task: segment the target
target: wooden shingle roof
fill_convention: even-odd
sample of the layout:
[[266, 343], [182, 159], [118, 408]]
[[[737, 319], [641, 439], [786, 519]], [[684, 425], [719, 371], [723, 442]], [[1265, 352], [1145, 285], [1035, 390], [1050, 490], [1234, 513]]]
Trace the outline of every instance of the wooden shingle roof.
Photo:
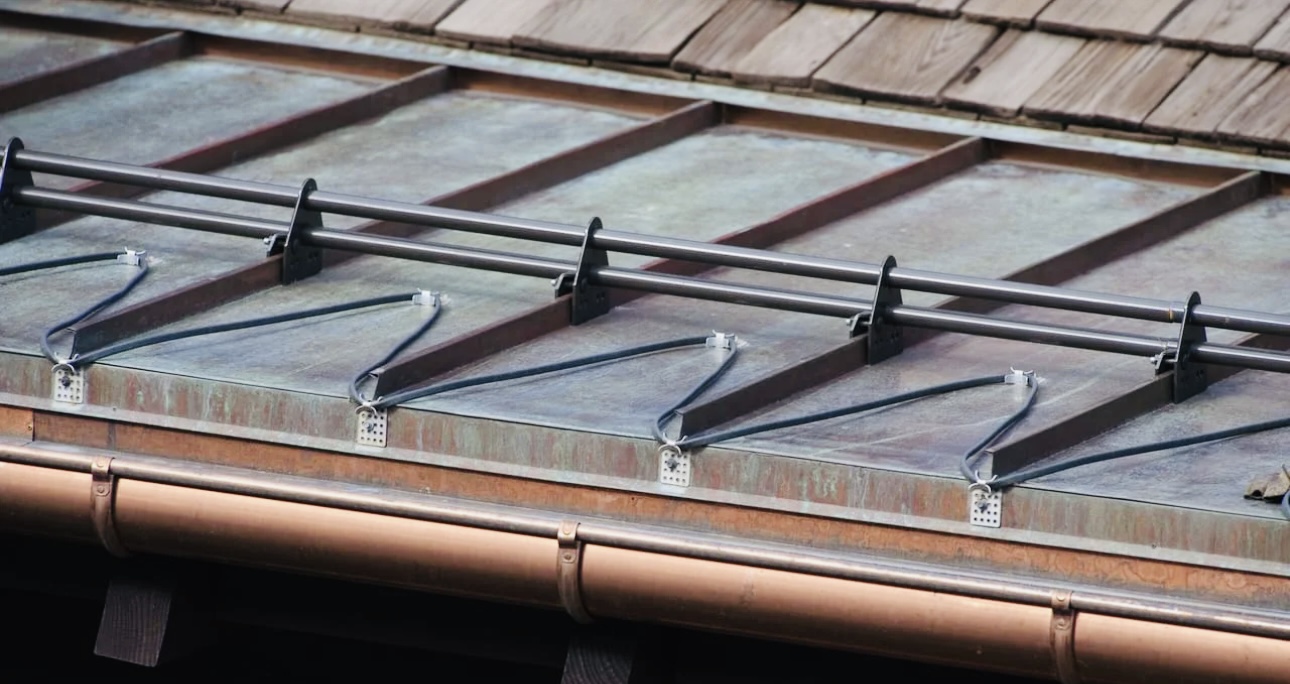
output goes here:
[[898, 103], [1045, 125], [1098, 126], [1106, 133], [1169, 142], [1216, 144], [1271, 151], [1290, 150], [1290, 110], [1275, 106], [1282, 62], [1290, 61], [1290, 0], [1141, 0], [832, 0], [826, 3], [785, 0], [671, 0], [645, 3], [632, 0], [231, 0], [211, 1], [257, 15], [364, 30], [399, 31], [470, 47], [551, 58], [605, 68], [647, 69], [685, 79], [718, 79], [756, 87], [848, 96], [869, 104]]

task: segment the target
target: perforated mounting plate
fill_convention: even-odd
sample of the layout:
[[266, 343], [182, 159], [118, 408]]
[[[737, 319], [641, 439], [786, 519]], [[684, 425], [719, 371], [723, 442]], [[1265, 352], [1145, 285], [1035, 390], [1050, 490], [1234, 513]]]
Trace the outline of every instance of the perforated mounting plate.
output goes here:
[[52, 395], [53, 401], [74, 404], [83, 404], [85, 400], [85, 377], [82, 371], [64, 366], [60, 366], [53, 370]]
[[357, 412], [357, 421], [356, 442], [360, 445], [385, 447], [387, 443], [387, 429], [388, 423], [386, 410], [364, 409]]
[[672, 448], [666, 447], [659, 450], [660, 461], [659, 468], [659, 481], [664, 484], [671, 484], [686, 487], [690, 486], [691, 470], [691, 459], [689, 453]]
[[988, 494], [983, 489], [971, 489], [969, 503], [969, 520], [972, 525], [999, 528], [1001, 524], [1002, 491], [994, 491]]

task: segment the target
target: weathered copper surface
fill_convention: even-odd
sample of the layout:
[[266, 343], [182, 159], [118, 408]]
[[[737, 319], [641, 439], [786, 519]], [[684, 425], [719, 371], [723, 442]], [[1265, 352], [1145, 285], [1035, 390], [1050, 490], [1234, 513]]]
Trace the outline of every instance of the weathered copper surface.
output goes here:
[[[689, 350], [434, 397], [391, 412], [388, 448], [355, 446], [353, 406], [344, 396], [348, 380], [419, 324], [425, 312], [409, 304], [170, 343], [116, 356], [90, 367], [88, 405], [72, 407], [51, 403], [49, 364], [37, 353], [40, 330], [125, 282], [129, 269], [100, 265], [3, 278], [0, 291], [0, 433], [359, 481], [834, 547], [858, 544], [879, 552], [1210, 596], [1241, 595], [1234, 578], [1250, 582], [1249, 603], [1285, 609], [1290, 528], [1271, 505], [1241, 498], [1247, 480], [1284, 462], [1278, 433], [1105, 464], [1043, 479], [1007, 493], [1003, 530], [970, 528], [956, 458], [1021, 399], [1010, 387], [982, 388], [880, 412], [733, 441], [696, 453], [692, 487], [661, 486], [649, 423], [721, 360], [716, 350]], [[545, 92], [540, 81], [453, 69], [456, 88], [217, 171], [219, 175], [294, 185], [311, 176], [326, 190], [419, 203], [565, 155], [559, 168], [583, 168], [567, 155], [609, 153], [590, 144], [686, 107], [696, 119], [674, 143], [644, 145], [579, 175], [506, 200], [494, 213], [582, 225], [595, 215], [616, 229], [710, 241], [771, 224], [757, 240], [783, 239], [774, 249], [877, 263], [892, 253], [902, 266], [1003, 278], [1127, 230], [1127, 248], [1050, 278], [1083, 289], [1183, 300], [1196, 289], [1212, 304], [1281, 312], [1286, 280], [1285, 196], [1270, 196], [1211, 220], [1186, 220], [1188, 202], [1238, 177], [1262, 184], [1229, 154], [1203, 168], [1140, 160], [1157, 150], [1098, 142], [1104, 155], [972, 138], [988, 126], [937, 123], [930, 132], [883, 128], [898, 115], [864, 113], [883, 121], [827, 125], [833, 103], [803, 103], [809, 118], [753, 107], [782, 100], [747, 94], [729, 111], [698, 84], [641, 85], [631, 98], [585, 84]], [[33, 149], [139, 163], [155, 162], [378, 86], [370, 76], [280, 64], [253, 50], [231, 58], [213, 53], [173, 62], [0, 116], [0, 137], [19, 136]], [[737, 425], [828, 408], [970, 376], [1033, 368], [1044, 379], [1039, 406], [1011, 438], [1019, 439], [1130, 392], [1154, 377], [1146, 359], [948, 334], [912, 346], [899, 356], [828, 380], [788, 384]], [[576, 328], [545, 319], [544, 335], [449, 372], [447, 378], [511, 369], [713, 330], [737, 333], [747, 344], [735, 369], [712, 390], [715, 395], [845, 344], [843, 320], [648, 295]], [[445, 294], [442, 320], [412, 352], [488, 330], [521, 313], [551, 317], [552, 289], [546, 280], [360, 256], [287, 287], [274, 286], [171, 324], [179, 329], [424, 288]], [[0, 246], [0, 265], [123, 247], [148, 249], [154, 270], [125, 306], [264, 260], [257, 240], [85, 217]], [[1167, 406], [1102, 435], [1115, 421], [1087, 423], [1068, 455], [1283, 415], [1284, 378], [1247, 370], [1178, 406]], [[1004, 306], [996, 315], [1175, 337], [1177, 326]], [[716, 268], [702, 277], [835, 293], [867, 301], [871, 287]], [[572, 259], [577, 249], [438, 230], [435, 241]], [[290, 210], [155, 192], [144, 200], [287, 220]], [[936, 172], [907, 170], [949, 149], [963, 155]], [[1164, 242], [1152, 237], [1173, 209], [1182, 217]], [[95, 116], [123, 122], [110, 136], [85, 122]], [[650, 259], [613, 253], [614, 266], [640, 266]], [[908, 303], [934, 305], [945, 297], [907, 292]], [[361, 220], [327, 216], [327, 227], [354, 228]], [[1082, 554], [1099, 554], [1104, 565], [1080, 568]], [[283, 35], [302, 41], [314, 30], [283, 28]], [[859, 190], [878, 187], [888, 193], [870, 203]], [[1238, 335], [1214, 331], [1209, 339], [1229, 343]], [[1260, 160], [1247, 168], [1276, 169], [1279, 162]], [[880, 183], [903, 173], [899, 191]]]

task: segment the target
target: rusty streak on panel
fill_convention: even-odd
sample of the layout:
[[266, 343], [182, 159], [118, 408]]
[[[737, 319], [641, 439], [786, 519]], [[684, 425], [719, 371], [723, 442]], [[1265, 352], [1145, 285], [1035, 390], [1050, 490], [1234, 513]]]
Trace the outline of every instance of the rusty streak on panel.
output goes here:
[[133, 43], [143, 42], [168, 33], [169, 29], [139, 27], [110, 21], [74, 18], [66, 16], [53, 16], [29, 14], [16, 10], [0, 9], [0, 27], [21, 29], [108, 40], [115, 40]]
[[1112, 175], [1141, 180], [1199, 187], [1212, 187], [1232, 179], [1243, 172], [1238, 169], [1202, 165], [1179, 162], [1148, 159], [1109, 153], [1048, 147], [1034, 144], [997, 140], [991, 140], [992, 149], [995, 159], [1026, 164], [1034, 164], [1066, 169], [1079, 169], [1102, 175]]
[[[1009, 442], [991, 450], [993, 474], [1004, 475], [1014, 472], [1087, 440], [1094, 436], [1169, 404], [1172, 399], [1173, 370], [1160, 375], [1122, 394], [1021, 438]], [[1245, 337], [1234, 344], [1238, 346], [1285, 351], [1290, 348], [1290, 338], [1258, 334]], [[1234, 366], [1206, 366], [1209, 382], [1213, 383], [1232, 376], [1242, 370]]]
[[[158, 168], [190, 172], [204, 172], [248, 159], [357, 122], [376, 117], [420, 99], [443, 91], [450, 81], [446, 67], [434, 67], [350, 99], [310, 110], [154, 164]], [[74, 329], [73, 354], [103, 346], [276, 285], [281, 260], [273, 258], [180, 289], [89, 320]], [[81, 191], [103, 196], [103, 190], [124, 186], [96, 183]], [[138, 188], [129, 188], [134, 196], [145, 191]]]
[[138, 45], [105, 55], [91, 58], [7, 83], [0, 84], [0, 113], [11, 111], [42, 101], [93, 86], [187, 56], [193, 51], [193, 42], [188, 34], [181, 32], [172, 32], [146, 41]]
[[[715, 244], [760, 248], [790, 239], [842, 218], [930, 184], [982, 161], [988, 156], [988, 145], [979, 137], [960, 141], [936, 153], [790, 209], [764, 222], [717, 238]], [[383, 395], [423, 382], [435, 376], [568, 326], [568, 298], [561, 298], [552, 303], [434, 346], [389, 366], [378, 378], [375, 394]], [[712, 269], [713, 265], [664, 258], [647, 264], [643, 270], [676, 275], [696, 275]], [[644, 295], [640, 292], [612, 291], [611, 298], [616, 306]]]
[[[433, 67], [351, 98], [328, 104], [230, 136], [222, 140], [146, 165], [154, 168], [195, 173], [204, 173], [255, 157], [382, 114], [417, 100], [443, 91], [449, 86], [450, 76], [446, 67]], [[105, 197], [129, 199], [149, 192], [146, 188], [101, 182], [89, 182], [70, 189], [74, 193]], [[37, 210], [37, 230], [43, 230], [80, 217], [77, 213]]]
[[403, 78], [432, 66], [428, 62], [370, 55], [315, 47], [311, 47], [200, 33], [193, 33], [198, 54], [227, 58], [239, 59], [285, 67], [385, 80]]
[[[1002, 280], [1047, 285], [1057, 285], [1096, 267], [1177, 236], [1203, 223], [1251, 202], [1268, 193], [1270, 184], [1267, 175], [1260, 172], [1247, 172], [1223, 183], [1219, 186], [1110, 233], [1005, 276]], [[694, 434], [777, 402], [857, 369], [867, 361], [861, 337], [840, 346], [680, 410], [683, 434]], [[958, 297], [939, 302], [934, 308], [975, 313], [987, 313], [1004, 306], [1005, 302]], [[915, 344], [944, 333], [928, 329], [908, 329], [903, 332], [906, 345]], [[1156, 391], [1140, 388], [1142, 392]]]
[[725, 123], [732, 125], [773, 130], [800, 136], [855, 140], [872, 147], [927, 152], [933, 152], [963, 140], [963, 136], [863, 122], [843, 120], [730, 105], [725, 106]]
[[615, 112], [627, 112], [657, 116], [668, 114], [694, 101], [670, 96], [558, 81], [457, 67], [454, 71], [454, 86], [462, 89], [573, 104], [583, 107], [596, 107]]

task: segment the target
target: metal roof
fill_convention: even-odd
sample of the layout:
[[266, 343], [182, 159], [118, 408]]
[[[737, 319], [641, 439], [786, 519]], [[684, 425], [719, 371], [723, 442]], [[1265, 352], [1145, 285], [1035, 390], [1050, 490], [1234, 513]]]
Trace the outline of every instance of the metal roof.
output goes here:
[[[894, 254], [899, 266], [1183, 302], [1197, 290], [1206, 304], [1282, 313], [1290, 239], [1280, 225], [1290, 203], [1269, 160], [1175, 152], [1123, 141], [1087, 143], [1062, 132], [1021, 141], [819, 116], [818, 106], [761, 108], [640, 79], [622, 90], [461, 65], [440, 68], [414, 55], [346, 60], [322, 47], [280, 47], [203, 31], [223, 20], [162, 14], [182, 35], [136, 21], [87, 25], [29, 15], [21, 28], [0, 28], [2, 63], [0, 91], [54, 74], [27, 105], [0, 114], [0, 135], [20, 137], [33, 150], [290, 185], [313, 177], [321, 190], [577, 225], [599, 216], [607, 228], [872, 263]], [[164, 456], [180, 448], [188, 460], [690, 529], [751, 539], [906, 558], [946, 566], [1225, 602], [1249, 608], [1290, 611], [1290, 527], [1273, 505], [1241, 496], [1251, 478], [1282, 468], [1281, 432], [1080, 467], [1007, 490], [1000, 529], [970, 525], [958, 457], [1025, 398], [1009, 388], [983, 388], [863, 415], [734, 440], [696, 452], [689, 487], [664, 484], [650, 422], [723, 358], [717, 350], [675, 352], [422, 399], [391, 411], [386, 447], [357, 444], [348, 381], [425, 320], [419, 307], [393, 306], [164, 344], [121, 354], [90, 366], [84, 405], [53, 401], [49, 362], [38, 353], [41, 331], [127, 281], [131, 269], [91, 265], [0, 279], [0, 435]], [[869, 366], [842, 319], [657, 295], [627, 297], [602, 317], [571, 327], [567, 306], [542, 279], [380, 257], [330, 254], [320, 274], [283, 287], [259, 240], [106, 218], [44, 214], [40, 231], [0, 245], [0, 266], [125, 247], [148, 250], [151, 275], [123, 301], [80, 327], [111, 338], [213, 324], [421, 288], [443, 292], [444, 316], [399, 362], [414, 384], [516, 369], [679, 336], [733, 331], [746, 343], [738, 362], [692, 411], [740, 425], [821, 410], [1011, 368], [1035, 370], [1042, 380], [1036, 410], [996, 448], [995, 470], [1284, 416], [1286, 374], [1212, 367], [1209, 391], [1176, 404], [1148, 358], [951, 333], [912, 331], [903, 354]], [[909, 292], [909, 305], [1175, 339], [1179, 326]], [[610, 265], [869, 300], [872, 286], [610, 253]], [[574, 261], [578, 248], [325, 215], [325, 226]], [[148, 193], [36, 174], [36, 185], [289, 222], [292, 210], [174, 192]], [[105, 34], [121, 52], [165, 38], [178, 52], [144, 61], [110, 80], [60, 89], [57, 69], [103, 55]], [[1282, 350], [1285, 339], [1215, 329], [1209, 341]], [[292, 43], [328, 38], [322, 30], [281, 27]], [[248, 22], [253, 38], [279, 30]]]

